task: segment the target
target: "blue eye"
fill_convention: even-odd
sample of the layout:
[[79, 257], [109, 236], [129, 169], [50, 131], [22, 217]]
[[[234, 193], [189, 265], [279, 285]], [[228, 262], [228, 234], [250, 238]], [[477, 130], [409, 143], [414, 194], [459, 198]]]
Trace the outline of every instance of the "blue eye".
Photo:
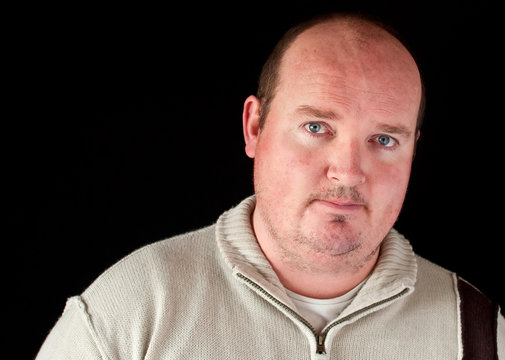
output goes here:
[[315, 122], [311, 123], [308, 123], [304, 125], [305, 129], [309, 132], [315, 134], [324, 134], [328, 132], [328, 130], [325, 125], [324, 125], [320, 123]]
[[395, 146], [397, 145], [397, 141], [393, 138], [387, 135], [382, 134], [376, 136], [375, 139], [378, 144], [384, 147], [390, 148]]
[[319, 133], [319, 132], [321, 129], [321, 125], [317, 123], [309, 123], [311, 124], [307, 124], [307, 126], [306, 126], [309, 131], [315, 133]]
[[377, 138], [378, 143], [384, 146], [388, 146], [389, 143], [390, 145], [391, 139], [389, 136], [383, 135], [379, 135]]

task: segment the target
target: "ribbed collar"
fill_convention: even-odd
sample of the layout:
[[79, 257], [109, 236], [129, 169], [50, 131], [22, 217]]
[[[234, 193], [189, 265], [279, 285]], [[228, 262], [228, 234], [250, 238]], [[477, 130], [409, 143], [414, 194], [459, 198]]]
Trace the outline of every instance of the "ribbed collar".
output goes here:
[[[257, 242], [251, 223], [251, 216], [255, 206], [255, 196], [251, 196], [242, 201], [239, 205], [221, 215], [216, 224], [216, 239], [222, 255], [225, 261], [232, 270], [234, 274], [239, 273], [253, 281], [267, 291], [278, 300], [291, 306], [291, 301], [273, 269], [263, 253]], [[351, 304], [340, 316], [341, 317], [358, 310], [390, 298], [406, 290], [410, 293], [413, 291], [417, 275], [417, 264], [416, 257], [409, 242], [393, 228], [386, 237], [381, 246], [379, 259], [372, 273], [360, 291]]]

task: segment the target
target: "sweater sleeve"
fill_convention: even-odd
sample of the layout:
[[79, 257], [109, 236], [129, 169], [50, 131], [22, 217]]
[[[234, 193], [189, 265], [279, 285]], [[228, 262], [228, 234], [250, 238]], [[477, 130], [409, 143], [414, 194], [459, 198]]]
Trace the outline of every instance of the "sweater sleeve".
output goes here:
[[89, 359], [98, 359], [102, 360], [111, 359], [104, 351], [100, 345], [85, 306], [80, 297], [76, 296], [68, 299], [65, 309], [62, 315], [47, 337], [38, 354], [35, 360]]

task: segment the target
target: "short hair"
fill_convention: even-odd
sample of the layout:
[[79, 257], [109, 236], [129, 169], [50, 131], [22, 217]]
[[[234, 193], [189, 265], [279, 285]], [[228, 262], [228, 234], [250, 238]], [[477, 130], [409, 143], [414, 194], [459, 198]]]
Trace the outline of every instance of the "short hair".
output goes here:
[[[279, 71], [282, 59], [285, 53], [298, 36], [305, 31], [317, 25], [335, 20], [344, 20], [352, 22], [366, 22], [375, 25], [384, 30], [398, 40], [407, 50], [413, 56], [405, 41], [399, 33], [391, 26], [372, 16], [359, 13], [341, 12], [334, 12], [320, 15], [300, 23], [289, 29], [282, 37], [276, 45], [264, 64], [262, 68], [258, 82], [257, 97], [260, 101], [260, 129], [263, 128], [266, 118], [269, 112], [271, 103], [275, 95], [279, 81]], [[421, 99], [417, 117], [416, 132], [420, 129], [424, 118], [425, 102], [425, 90], [422, 78], [421, 79]]]

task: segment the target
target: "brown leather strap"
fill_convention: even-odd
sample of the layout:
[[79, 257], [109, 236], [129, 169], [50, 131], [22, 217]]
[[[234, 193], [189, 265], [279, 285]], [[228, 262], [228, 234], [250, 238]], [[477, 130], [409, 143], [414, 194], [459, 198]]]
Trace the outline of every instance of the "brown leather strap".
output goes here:
[[497, 304], [493, 304], [488, 298], [471, 285], [458, 277], [458, 288], [460, 296], [460, 310], [462, 326], [463, 360], [485, 359], [488, 360], [498, 359], [497, 352], [497, 320], [499, 308]]

